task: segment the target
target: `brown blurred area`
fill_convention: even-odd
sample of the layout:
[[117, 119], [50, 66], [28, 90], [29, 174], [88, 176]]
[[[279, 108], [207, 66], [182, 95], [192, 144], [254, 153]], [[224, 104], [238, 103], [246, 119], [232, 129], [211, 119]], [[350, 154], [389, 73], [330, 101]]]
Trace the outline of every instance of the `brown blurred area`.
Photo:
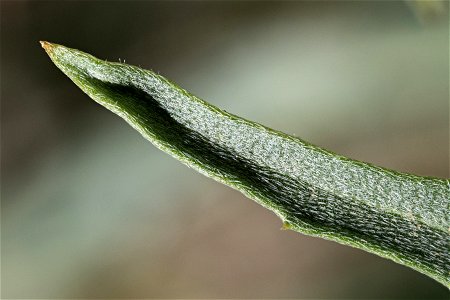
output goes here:
[[277, 217], [235, 191], [200, 175], [157, 150], [124, 122], [89, 99], [54, 66], [39, 45], [38, 40], [46, 40], [82, 50], [109, 61], [121, 61], [155, 70], [202, 98], [230, 112], [297, 136], [340, 154], [386, 167], [427, 176], [449, 177], [449, 50], [448, 1], [259, 2], [43, 1], [1, 1], [1, 298], [406, 298], [429, 299], [448, 298], [448, 290], [427, 277], [407, 268], [365, 252], [331, 242], [280, 229], [281, 223]]

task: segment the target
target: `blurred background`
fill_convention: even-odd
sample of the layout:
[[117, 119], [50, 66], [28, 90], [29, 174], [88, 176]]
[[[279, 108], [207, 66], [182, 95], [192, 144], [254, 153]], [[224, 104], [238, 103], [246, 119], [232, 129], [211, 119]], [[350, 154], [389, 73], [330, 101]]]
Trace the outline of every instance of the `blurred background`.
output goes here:
[[422, 298], [447, 298], [448, 290], [427, 277], [407, 268], [365, 252], [331, 242], [279, 229], [283, 225], [276, 216], [235, 191], [200, 175], [155, 148], [123, 121], [88, 98], [54, 66], [39, 45], [38, 40], [47, 40], [85, 51], [109, 61], [123, 61], [159, 72], [200, 97], [227, 111], [297, 136], [340, 154], [386, 167], [427, 176], [449, 177], [449, 30], [447, 1], [257, 2], [35, 1], [1, 1], [1, 275], [2, 298]]

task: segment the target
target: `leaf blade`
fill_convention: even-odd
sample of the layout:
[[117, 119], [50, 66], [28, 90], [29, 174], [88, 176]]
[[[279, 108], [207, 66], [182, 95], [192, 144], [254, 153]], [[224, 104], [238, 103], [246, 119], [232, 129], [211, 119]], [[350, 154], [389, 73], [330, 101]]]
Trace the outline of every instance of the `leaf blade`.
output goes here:
[[396, 172], [340, 156], [296, 138], [225, 112], [192, 95], [154, 72], [123, 64], [105, 62], [83, 52], [43, 41], [43, 46], [55, 64], [86, 93], [97, 102], [120, 116], [157, 147], [205, 175], [236, 189], [277, 214], [287, 227], [302, 233], [317, 236], [369, 251], [411, 267], [437, 280], [450, 287], [449, 222], [450, 183], [448, 179], [424, 177]]

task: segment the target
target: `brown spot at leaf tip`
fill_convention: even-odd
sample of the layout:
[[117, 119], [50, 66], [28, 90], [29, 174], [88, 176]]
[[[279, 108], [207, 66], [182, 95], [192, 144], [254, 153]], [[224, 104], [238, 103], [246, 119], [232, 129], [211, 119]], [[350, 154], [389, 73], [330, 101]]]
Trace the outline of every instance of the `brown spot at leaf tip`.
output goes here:
[[45, 49], [46, 52], [48, 52], [53, 48], [53, 44], [50, 43], [46, 41], [40, 41], [41, 46]]

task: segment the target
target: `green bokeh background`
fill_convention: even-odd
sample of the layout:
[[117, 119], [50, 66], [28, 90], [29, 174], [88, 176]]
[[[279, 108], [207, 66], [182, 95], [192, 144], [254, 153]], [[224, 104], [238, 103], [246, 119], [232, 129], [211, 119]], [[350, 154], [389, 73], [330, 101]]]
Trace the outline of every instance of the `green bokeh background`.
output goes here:
[[449, 177], [449, 40], [448, 3], [444, 1], [418, 2], [393, 1], [317, 2], [171, 2], [81, 1], [57, 2], [1, 1], [1, 275], [2, 298], [447, 298], [448, 290], [421, 274], [371, 254], [331, 242], [281, 230], [281, 222], [276, 216], [235, 191], [200, 175], [156, 149], [123, 121], [89, 99], [54, 66], [39, 45], [37, 40], [46, 40], [82, 50], [111, 61], [121, 61], [155, 70], [200, 97], [230, 112], [297, 136], [338, 153], [386, 167], [422, 175]]

